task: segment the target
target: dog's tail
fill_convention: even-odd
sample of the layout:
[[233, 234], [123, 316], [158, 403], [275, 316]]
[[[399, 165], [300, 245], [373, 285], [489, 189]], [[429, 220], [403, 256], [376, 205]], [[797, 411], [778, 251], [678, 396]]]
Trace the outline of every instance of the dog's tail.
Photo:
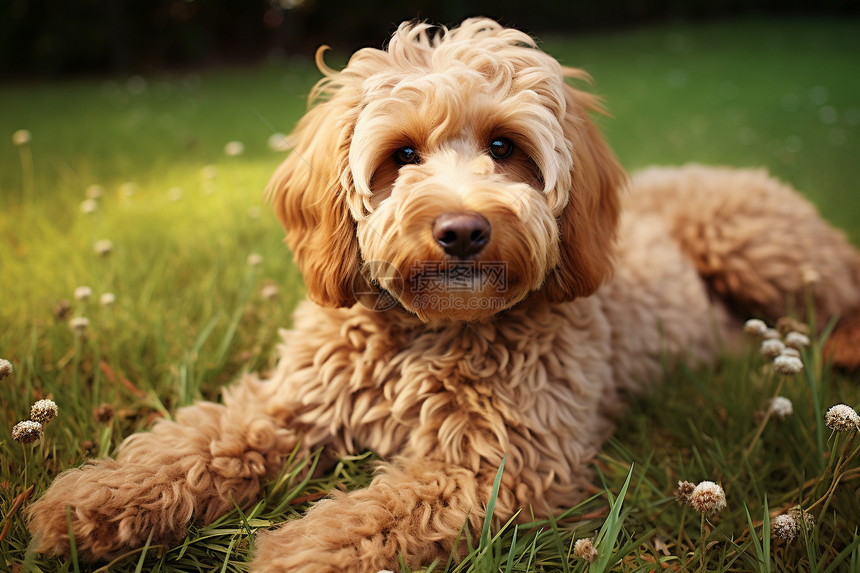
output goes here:
[[832, 318], [840, 318], [825, 350], [838, 366], [860, 370], [860, 252], [848, 242], [845, 236], [822, 219], [815, 207], [793, 189], [770, 176], [763, 170], [740, 170], [689, 165], [681, 168], [651, 168], [634, 175], [625, 208], [660, 216], [714, 294], [739, 318], [758, 317], [772, 320], [790, 314], [804, 320], [814, 320], [820, 329]]

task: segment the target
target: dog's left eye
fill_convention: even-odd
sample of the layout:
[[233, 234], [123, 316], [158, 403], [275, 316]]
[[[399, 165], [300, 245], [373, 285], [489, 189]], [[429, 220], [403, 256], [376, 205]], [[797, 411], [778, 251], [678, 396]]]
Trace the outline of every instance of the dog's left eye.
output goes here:
[[396, 163], [401, 166], [404, 165], [418, 163], [420, 158], [415, 148], [408, 146], [397, 149], [394, 153], [393, 157]]
[[495, 138], [490, 143], [488, 147], [489, 153], [493, 159], [500, 160], [505, 159], [511, 155], [514, 149], [514, 144], [509, 139], [503, 138]]

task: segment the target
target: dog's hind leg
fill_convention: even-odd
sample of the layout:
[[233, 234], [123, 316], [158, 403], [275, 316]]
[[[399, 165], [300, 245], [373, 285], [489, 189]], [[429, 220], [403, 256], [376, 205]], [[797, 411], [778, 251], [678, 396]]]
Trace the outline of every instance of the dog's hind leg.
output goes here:
[[225, 391], [224, 405], [204, 402], [177, 410], [175, 421], [163, 420], [156, 422], [151, 431], [132, 435], [121, 447], [117, 459], [100, 460], [62, 473], [45, 493], [28, 511], [29, 526], [34, 536], [34, 549], [40, 553], [69, 554], [71, 529], [79, 556], [87, 561], [115, 556], [131, 548], [142, 546], [150, 536], [154, 544], [176, 542], [182, 538], [189, 521], [211, 522], [237, 505], [246, 505], [256, 498], [262, 476], [276, 472], [296, 444], [296, 439], [279, 418], [280, 413], [266, 412], [265, 407], [272, 391], [265, 382], [247, 376]]
[[[841, 233], [824, 221], [813, 205], [792, 188], [771, 177], [763, 170], [739, 170], [690, 165], [680, 168], [651, 168], [636, 174], [625, 207], [635, 212], [660, 216], [709, 288], [738, 318], [757, 317], [773, 320], [789, 313], [809, 320], [808, 309], [812, 306], [819, 329], [833, 317], [845, 317], [833, 337], [834, 342], [860, 338], [860, 320], [850, 318], [860, 313], [860, 255]], [[860, 366], [858, 351], [849, 344], [832, 344], [829, 350], [837, 365]]]

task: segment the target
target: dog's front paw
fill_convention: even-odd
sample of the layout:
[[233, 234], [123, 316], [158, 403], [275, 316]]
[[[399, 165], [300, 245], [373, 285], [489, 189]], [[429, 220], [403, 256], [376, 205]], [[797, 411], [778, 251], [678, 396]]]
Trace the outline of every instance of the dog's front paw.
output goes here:
[[140, 464], [118, 462], [114, 460], [102, 460], [78, 469], [69, 470], [59, 475], [47, 491], [28, 511], [28, 525], [34, 537], [34, 548], [37, 552], [54, 555], [68, 555], [72, 534], [78, 555], [88, 561], [114, 557], [127, 549], [142, 546], [152, 534], [151, 543], [172, 543], [181, 539], [194, 510], [193, 498], [182, 484], [186, 478], [173, 467], [154, 468]]

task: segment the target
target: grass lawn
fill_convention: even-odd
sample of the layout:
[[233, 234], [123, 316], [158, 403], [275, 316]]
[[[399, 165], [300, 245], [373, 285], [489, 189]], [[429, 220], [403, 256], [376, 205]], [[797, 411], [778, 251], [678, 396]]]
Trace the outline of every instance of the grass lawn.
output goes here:
[[[199, 398], [216, 399], [220, 389], [242, 371], [271, 368], [278, 327], [290, 326], [290, 311], [303, 296], [302, 282], [281, 239], [283, 233], [260, 194], [282, 155], [267, 146], [272, 134], [288, 131], [304, 109], [304, 96], [318, 75], [304, 58], [247, 69], [203, 71], [128, 78], [8, 83], [0, 90], [0, 239], [0, 357], [12, 362], [15, 372], [0, 383], [0, 570], [79, 571], [89, 567], [73, 559], [48, 559], [26, 552], [29, 539], [22, 516], [28, 487], [37, 497], [59, 471], [114, 452], [123, 438]], [[834, 403], [860, 406], [860, 376], [833, 374], [821, 361], [817, 343], [804, 353], [805, 371], [783, 380], [752, 350], [740, 356], [727, 356], [715, 370], [673, 369], [653, 395], [633, 402], [598, 462], [597, 494], [556, 521], [505, 530], [481, 544], [475, 531], [475, 551], [456, 571], [583, 571], [587, 564], [569, 554], [574, 539], [595, 537], [600, 556], [590, 571], [675, 569], [857, 571], [860, 566], [860, 464], [842, 455], [855, 441], [823, 426], [823, 412]], [[860, 24], [857, 20], [750, 21], [660, 27], [544, 40], [544, 47], [566, 64], [590, 70], [614, 117], [599, 120], [626, 167], [694, 162], [763, 167], [804, 191], [825, 215], [860, 245], [860, 206], [855, 195], [860, 172]], [[206, 527], [191, 526], [185, 543], [177, 548], [153, 547], [129, 553], [111, 566], [112, 571], [244, 571], [256, 529], [299, 515], [324, 490], [362, 486], [370, 479], [371, 455], [343, 460], [329, 476], [302, 481], [299, 459], [265, 489], [263, 503]], [[672, 499], [678, 480], [719, 482], [726, 491], [728, 509], [704, 521]], [[9, 437], [13, 424], [27, 418], [32, 402], [50, 396], [60, 409], [38, 444], [22, 446]], [[790, 543], [768, 537], [768, 521], [796, 504], [812, 505], [816, 526]], [[760, 413], [779, 387], [795, 408], [787, 419], [762, 419]], [[75, 318], [89, 319], [86, 336], [76, 336], [69, 324]], [[12, 133], [25, 128], [32, 136], [28, 144], [13, 145]], [[227, 155], [227, 142], [242, 142], [242, 153]], [[81, 285], [91, 288], [89, 298], [74, 294]]]

